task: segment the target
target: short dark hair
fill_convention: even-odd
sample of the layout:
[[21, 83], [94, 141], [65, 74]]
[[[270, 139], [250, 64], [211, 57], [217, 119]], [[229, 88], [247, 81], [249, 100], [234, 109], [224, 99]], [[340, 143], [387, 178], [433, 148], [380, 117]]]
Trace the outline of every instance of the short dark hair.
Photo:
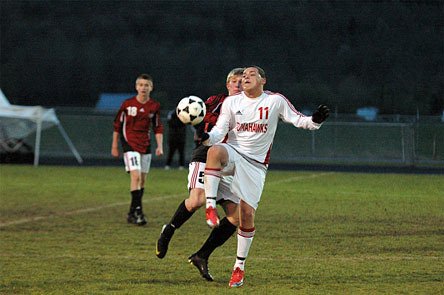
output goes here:
[[255, 68], [259, 71], [258, 72], [262, 78], [266, 78], [266, 76], [265, 71], [260, 67], [255, 65], [251, 65], [244, 68], [246, 68], [253, 67], [251, 68]]
[[144, 74], [140, 74], [137, 78], [136, 80], [141, 79], [148, 80], [152, 82], [153, 82], [153, 79], [151, 75], [143, 73]]

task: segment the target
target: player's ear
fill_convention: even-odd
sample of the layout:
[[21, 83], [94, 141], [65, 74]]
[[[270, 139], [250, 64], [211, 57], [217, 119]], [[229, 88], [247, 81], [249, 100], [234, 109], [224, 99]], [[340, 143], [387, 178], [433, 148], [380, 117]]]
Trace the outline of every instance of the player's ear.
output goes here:
[[266, 78], [261, 78], [262, 80], [261, 79], [261, 84], [264, 85], [266, 84]]

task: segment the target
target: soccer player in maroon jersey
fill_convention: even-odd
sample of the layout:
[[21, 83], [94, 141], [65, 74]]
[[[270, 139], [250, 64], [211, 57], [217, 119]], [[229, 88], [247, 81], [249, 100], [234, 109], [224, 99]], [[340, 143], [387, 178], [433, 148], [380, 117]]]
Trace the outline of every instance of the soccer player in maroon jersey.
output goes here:
[[[206, 164], [207, 152], [209, 148], [199, 143], [193, 151], [189, 167], [188, 183], [189, 197], [180, 203], [177, 209], [169, 223], [163, 226], [161, 234], [157, 243], [156, 254], [159, 258], [164, 258], [167, 252], [169, 243], [176, 229], [180, 228], [194, 213], [197, 210], [205, 204], [206, 200], [204, 190], [203, 174]], [[210, 255], [217, 247], [222, 245], [236, 230], [238, 223], [238, 219], [237, 204], [240, 200], [232, 194], [230, 188], [231, 180], [231, 176], [222, 178], [217, 200], [222, 206], [227, 216], [221, 220], [219, 226], [213, 230], [201, 249], [189, 257], [189, 262], [198, 268], [201, 275], [208, 281], [214, 280], [208, 269], [208, 260]], [[226, 81], [226, 87], [229, 94], [218, 94], [210, 97], [205, 101], [207, 112], [202, 123], [197, 126], [196, 134], [209, 131], [216, 123], [223, 102], [227, 96], [235, 94], [242, 90], [240, 83], [244, 68], [234, 68], [228, 75]]]
[[120, 156], [118, 145], [119, 138], [122, 146], [124, 162], [126, 171], [130, 174], [130, 181], [131, 203], [129, 212], [127, 216], [128, 223], [140, 225], [145, 225], [147, 221], [142, 209], [142, 198], [144, 191], [146, 177], [149, 171], [151, 162], [151, 148], [150, 127], [154, 131], [157, 146], [155, 152], [156, 156], [163, 156], [163, 125], [160, 119], [160, 103], [151, 98], [150, 95], [153, 89], [153, 80], [151, 76], [147, 74], [142, 74], [137, 77], [135, 85], [137, 92], [136, 96], [126, 99], [122, 104], [114, 120], [114, 128], [111, 153], [115, 158]]

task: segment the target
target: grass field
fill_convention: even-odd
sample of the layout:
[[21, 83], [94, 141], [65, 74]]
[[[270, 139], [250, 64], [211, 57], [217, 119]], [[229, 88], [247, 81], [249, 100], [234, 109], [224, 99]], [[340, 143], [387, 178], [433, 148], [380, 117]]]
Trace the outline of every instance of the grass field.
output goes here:
[[5, 294], [249, 294], [444, 294], [444, 175], [363, 174], [291, 171], [270, 171], [256, 218], [256, 234], [246, 266], [245, 286], [234, 290], [227, 288], [236, 251], [235, 236], [214, 252], [210, 260], [210, 269], [215, 278], [215, 282], [205, 282], [195, 268], [187, 263], [187, 257], [198, 249], [210, 231], [205, 224], [203, 210], [197, 212], [174, 236], [167, 255], [162, 261], [155, 256], [155, 246], [162, 224], [168, 221], [180, 202], [186, 197], [186, 171], [153, 169], [150, 173], [143, 204], [150, 223], [143, 228], [126, 224], [125, 217], [130, 199], [128, 191], [129, 179], [120, 167], [41, 167], [0, 165], [0, 293]]

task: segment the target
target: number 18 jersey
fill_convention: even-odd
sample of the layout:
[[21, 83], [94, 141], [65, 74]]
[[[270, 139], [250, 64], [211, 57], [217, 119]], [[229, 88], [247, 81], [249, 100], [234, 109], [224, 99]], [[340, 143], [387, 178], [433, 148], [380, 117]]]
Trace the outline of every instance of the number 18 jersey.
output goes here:
[[143, 154], [147, 154], [151, 153], [150, 148], [150, 129], [151, 127], [155, 134], [163, 133], [163, 125], [160, 119], [160, 103], [150, 98], [146, 103], [140, 103], [135, 96], [128, 99], [123, 102], [114, 120], [114, 131], [120, 133], [120, 138], [124, 152], [135, 151]]

